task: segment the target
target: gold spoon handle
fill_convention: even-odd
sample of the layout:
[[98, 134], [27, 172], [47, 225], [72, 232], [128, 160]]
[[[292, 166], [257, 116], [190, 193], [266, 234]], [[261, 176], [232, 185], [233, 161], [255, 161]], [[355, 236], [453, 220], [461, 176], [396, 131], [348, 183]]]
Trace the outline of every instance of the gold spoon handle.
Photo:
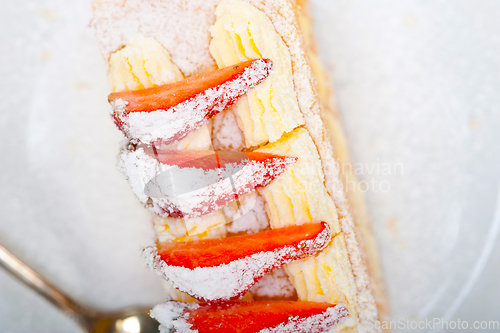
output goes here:
[[34, 271], [19, 259], [2, 246], [0, 244], [0, 265], [32, 289], [41, 295], [50, 302], [65, 313], [79, 325], [88, 331], [90, 328], [90, 324], [93, 317], [95, 317], [95, 312], [88, 308], [77, 303], [63, 293]]

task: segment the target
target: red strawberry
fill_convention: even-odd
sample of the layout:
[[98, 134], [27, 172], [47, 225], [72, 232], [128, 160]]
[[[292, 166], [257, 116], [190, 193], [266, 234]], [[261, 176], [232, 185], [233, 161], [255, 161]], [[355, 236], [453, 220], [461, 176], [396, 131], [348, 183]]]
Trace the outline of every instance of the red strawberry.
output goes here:
[[229, 302], [221, 305], [207, 304], [190, 304], [175, 302], [169, 302], [158, 305], [151, 311], [151, 316], [156, 319], [167, 329], [180, 333], [196, 332], [203, 333], [259, 333], [318, 333], [325, 332], [345, 319], [349, 314], [344, 305], [301, 301], [254, 301], [252, 302]]
[[268, 59], [258, 59], [244, 62], [208, 73], [195, 76], [169, 84], [140, 90], [113, 93], [107, 98], [113, 107], [113, 115], [116, 124], [133, 143], [155, 144], [170, 144], [180, 140], [203, 125], [208, 119], [227, 108], [246, 92], [264, 80], [269, 74], [273, 63]]
[[166, 217], [195, 217], [207, 214], [221, 208], [241, 195], [253, 191], [256, 187], [265, 186], [278, 176], [283, 173], [288, 166], [296, 162], [297, 158], [293, 157], [286, 157], [263, 153], [252, 152], [208, 151], [162, 151], [151, 148], [140, 147], [134, 151], [124, 150], [121, 157], [121, 168], [128, 179], [134, 180], [131, 184], [134, 191], [138, 198], [154, 212]]
[[331, 229], [325, 221], [285, 227], [243, 236], [188, 242], [167, 242], [153, 248], [146, 249], [144, 254], [147, 260], [155, 267], [157, 272], [171, 282], [176, 288], [187, 293], [201, 301], [216, 302], [225, 301], [239, 297], [251, 288], [260, 278], [274, 269], [292, 261], [302, 259], [312, 255], [319, 251], [329, 243], [331, 236]]

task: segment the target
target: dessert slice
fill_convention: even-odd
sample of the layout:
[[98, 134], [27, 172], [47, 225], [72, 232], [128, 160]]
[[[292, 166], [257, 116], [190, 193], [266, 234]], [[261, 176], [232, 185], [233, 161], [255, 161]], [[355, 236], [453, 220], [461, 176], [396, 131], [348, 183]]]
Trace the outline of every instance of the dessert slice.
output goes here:
[[162, 276], [172, 283], [174, 287], [201, 301], [212, 302], [220, 302], [240, 297], [253, 286], [258, 279], [276, 268], [293, 261], [302, 259], [312, 255], [324, 248], [329, 242], [332, 235], [329, 225], [325, 223], [309, 223], [301, 226], [291, 226], [249, 235], [207, 240], [184, 242], [167, 242], [145, 249], [144, 255], [149, 264]]
[[205, 304], [201, 305], [173, 302], [157, 305], [151, 312], [151, 316], [160, 322], [160, 332], [170, 332], [187, 333], [191, 332], [208, 333], [214, 332], [223, 333], [311, 333], [323, 333], [349, 316], [347, 310], [341, 305], [325, 303], [281, 301], [258, 301], [256, 302], [230, 302], [221, 305]]
[[[327, 222], [333, 233], [337, 234], [322, 251], [313, 256], [288, 264], [287, 269], [300, 301], [326, 302], [332, 304], [342, 303], [349, 313], [348, 318], [329, 331], [376, 332], [377, 311], [366, 269], [365, 257], [358, 242], [364, 234], [357, 231], [330, 143], [328, 132], [323, 121], [320, 100], [316, 92], [316, 85], [300, 30], [297, 3], [291, 0], [175, 0], [164, 2], [145, 0], [94, 0], [95, 15], [94, 22], [105, 59], [124, 46], [131, 44], [138, 34], [153, 38], [171, 54], [171, 59], [184, 75], [190, 76], [257, 58], [271, 59], [274, 67], [266, 80], [243, 96], [231, 109], [223, 112], [218, 119], [236, 119], [234, 123], [219, 120], [213, 131], [214, 142], [221, 142], [240, 151], [257, 151], [297, 158], [297, 162], [259, 191], [266, 201], [266, 211], [273, 229], [291, 225], [299, 226], [315, 220]], [[235, 143], [234, 136], [243, 138], [242, 142]], [[140, 178], [130, 177], [134, 181]]]
[[203, 125], [216, 114], [233, 104], [238, 98], [264, 80], [269, 74], [273, 64], [267, 58], [248, 61], [212, 72], [195, 76], [169, 84], [136, 90], [115, 92], [109, 95], [108, 99], [113, 108], [113, 116], [116, 124], [132, 142], [158, 145], [175, 143]]
[[130, 182], [134, 192], [141, 202], [153, 212], [166, 217], [195, 217], [211, 213], [244, 194], [266, 185], [282, 173], [290, 165], [296, 161], [296, 157], [284, 157], [271, 154], [254, 152], [194, 151], [182, 151], [160, 150], [141, 146], [137, 147], [130, 145], [121, 152], [119, 167]]

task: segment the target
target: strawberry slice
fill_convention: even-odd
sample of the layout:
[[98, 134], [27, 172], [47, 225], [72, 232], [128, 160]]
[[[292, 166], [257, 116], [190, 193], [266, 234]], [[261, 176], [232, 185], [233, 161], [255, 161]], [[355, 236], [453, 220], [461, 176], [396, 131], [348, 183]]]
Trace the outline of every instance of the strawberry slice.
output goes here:
[[[249, 160], [268, 163], [272, 158], [285, 158], [285, 157], [268, 153], [254, 152], [221, 151], [169, 150], [161, 150], [151, 147], [144, 147], [145, 152], [150, 155], [155, 157], [160, 163], [167, 165], [176, 165], [180, 167], [192, 167], [206, 170], [220, 168], [224, 168], [226, 164], [233, 163], [245, 163]], [[293, 156], [292, 158], [296, 160]]]
[[209, 304], [189, 304], [177, 302], [169, 302], [155, 306], [151, 312], [151, 316], [159, 321], [165, 330], [169, 330], [180, 333], [198, 332], [203, 333], [260, 333], [319, 333], [326, 332], [331, 328], [346, 319], [349, 314], [346, 308], [340, 304], [321, 303], [302, 301], [254, 301], [250, 302], [229, 302], [221, 305]]
[[273, 63], [268, 59], [258, 59], [244, 62], [208, 73], [195, 76], [169, 84], [140, 90], [113, 93], [108, 96], [108, 100], [113, 108], [113, 116], [118, 127], [133, 143], [156, 144], [170, 144], [180, 140], [203, 125], [209, 119], [230, 106], [240, 97], [265, 79], [269, 74]]
[[[192, 269], [199, 267], [211, 267], [226, 264], [263, 251], [269, 251], [274, 252], [287, 246], [295, 247], [288, 252], [291, 259], [300, 259], [304, 256], [310, 255], [317, 251], [317, 247], [315, 246], [309, 249], [304, 248], [305, 241], [311, 240], [315, 240], [321, 232], [328, 228], [328, 224], [323, 223], [309, 223], [301, 225], [295, 225], [266, 231], [254, 234], [218, 239], [209, 239], [193, 242], [170, 242], [164, 243], [159, 246], [158, 253], [162, 261], [172, 266], [180, 266]], [[323, 239], [319, 238], [316, 242], [317, 246], [321, 247], [324, 242], [329, 238], [326, 231]], [[302, 244], [303, 254], [301, 258], [293, 256], [298, 256], [299, 244]], [[287, 257], [284, 253], [280, 255], [284, 255], [284, 259]]]
[[257, 187], [265, 186], [278, 176], [283, 173], [288, 166], [296, 162], [297, 158], [254, 152], [208, 151], [178, 151], [158, 150], [151, 148], [140, 147], [132, 151], [127, 149], [122, 150], [120, 167], [128, 179], [135, 180], [130, 182], [133, 190], [142, 203], [148, 206], [150, 210], [165, 217], [178, 217], [189, 218], [208, 214], [223, 207], [243, 194], [251, 192]]
[[220, 302], [234, 299], [242, 295], [252, 287], [261, 277], [284, 264], [311, 256], [325, 247], [331, 239], [331, 228], [326, 222], [301, 224], [243, 236], [188, 242], [167, 242], [154, 247], [147, 248], [144, 252], [144, 256], [159, 275], [167, 279], [178, 289], [201, 301], [212, 302]]

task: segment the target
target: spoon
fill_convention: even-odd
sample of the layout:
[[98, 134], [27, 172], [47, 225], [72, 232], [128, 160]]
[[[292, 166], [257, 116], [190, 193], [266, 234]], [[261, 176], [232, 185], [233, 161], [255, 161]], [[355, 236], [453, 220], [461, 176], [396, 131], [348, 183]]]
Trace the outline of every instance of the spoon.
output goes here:
[[81, 327], [90, 333], [158, 333], [158, 322], [149, 316], [149, 309], [141, 308], [130, 308], [115, 312], [100, 312], [77, 303], [55, 287], [0, 245], [0, 265], [32, 289], [37, 292], [58, 308], [72, 319]]

